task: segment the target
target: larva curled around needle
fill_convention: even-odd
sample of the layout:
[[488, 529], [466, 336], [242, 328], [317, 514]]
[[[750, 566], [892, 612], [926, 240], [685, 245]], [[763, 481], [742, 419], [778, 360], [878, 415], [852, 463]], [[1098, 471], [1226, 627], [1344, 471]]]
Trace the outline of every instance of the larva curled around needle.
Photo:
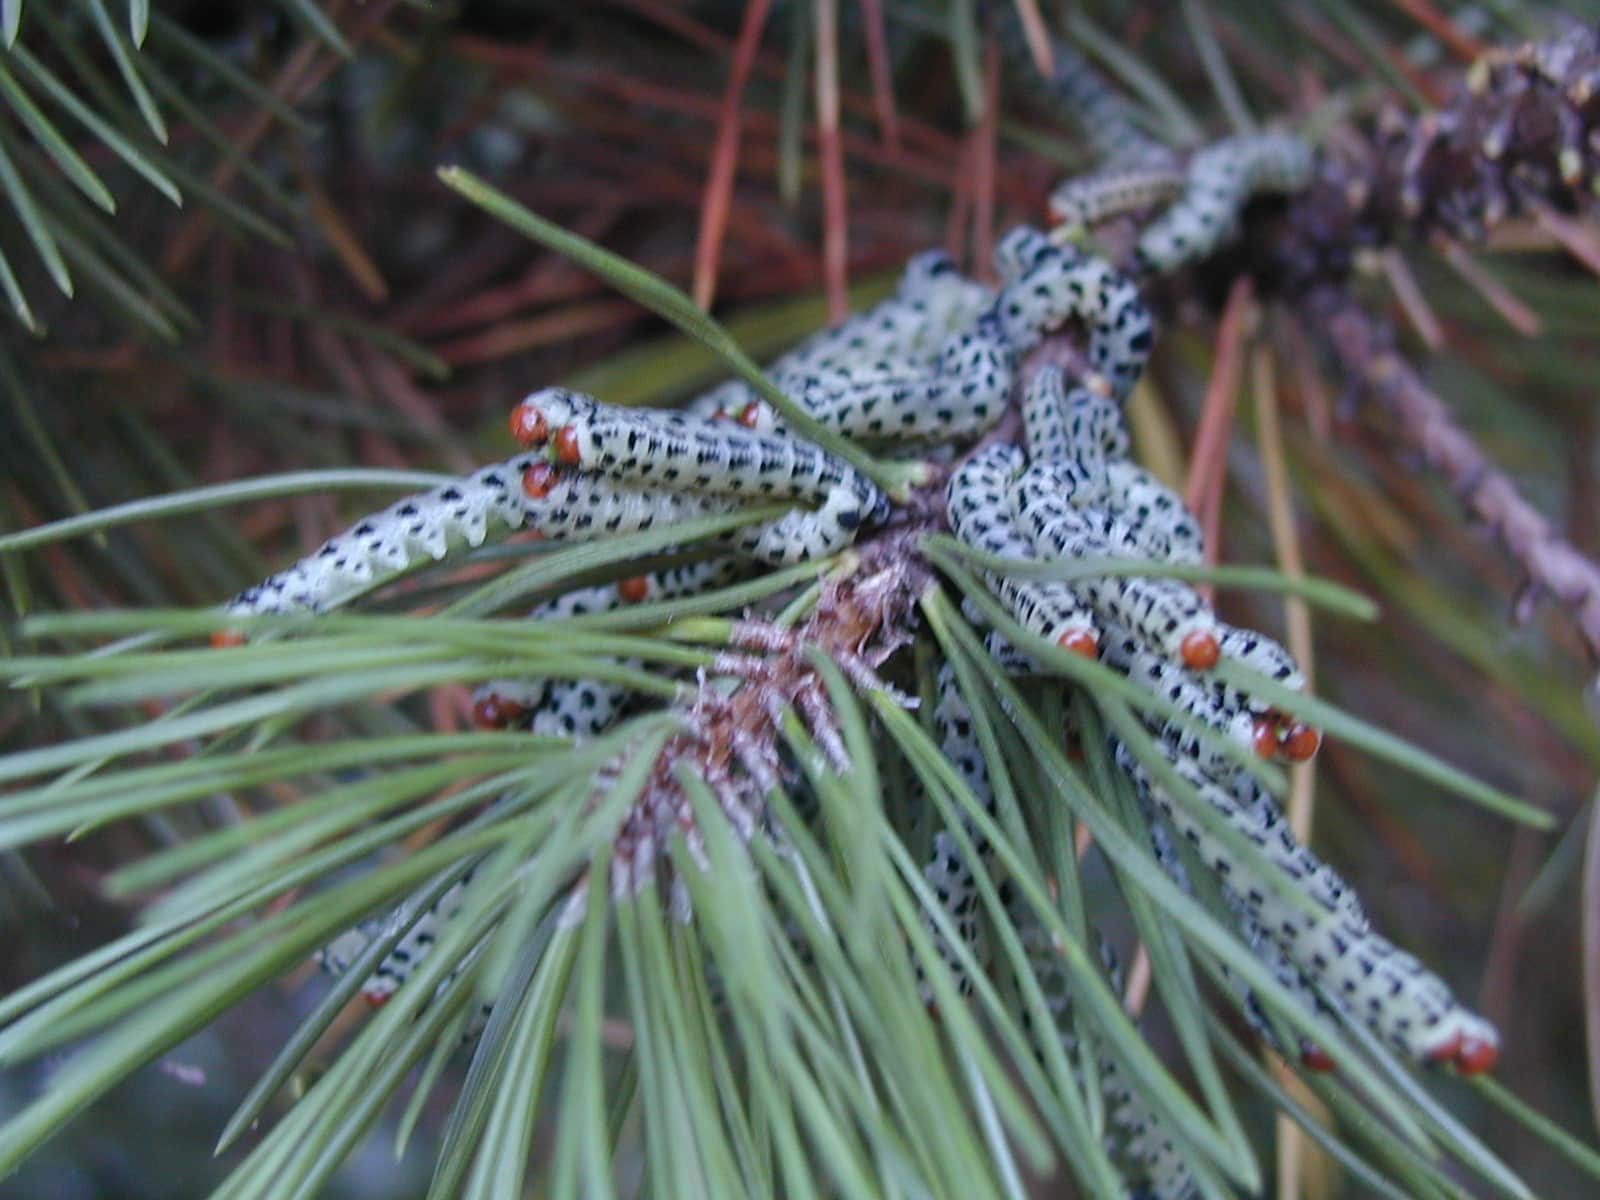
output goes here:
[[1118, 518], [1144, 557], [1195, 565], [1203, 561], [1203, 535], [1196, 520], [1177, 494], [1128, 457], [1130, 443], [1121, 410], [1094, 380], [1068, 389], [1062, 369], [1049, 364], [1036, 372], [1024, 393], [1023, 418], [1031, 461], [1056, 463], [1067, 488], [1061, 498], [1078, 507], [1104, 508]]
[[235, 597], [226, 608], [227, 615], [240, 617], [295, 612], [320, 612], [335, 608], [400, 576], [418, 563], [435, 562], [527, 526], [554, 540], [577, 540], [640, 530], [733, 509], [733, 504], [710, 498], [624, 487], [554, 468], [539, 455], [523, 454], [432, 490], [401, 500], [326, 542], [319, 550]]
[[[1266, 933], [1243, 899], [1231, 891], [1221, 890], [1222, 899], [1226, 903], [1240, 937], [1256, 958], [1295, 999], [1305, 1011], [1329, 1014], [1334, 1012], [1320, 997], [1311, 983]], [[1233, 992], [1241, 1013], [1259, 1036], [1280, 1053], [1285, 1053], [1277, 1030], [1257, 992], [1229, 966], [1218, 963], [1226, 984]], [[1158, 818], [1149, 825], [1152, 850], [1157, 861], [1170, 878], [1187, 892], [1193, 893], [1193, 886], [1188, 871], [1172, 840], [1173, 834], [1168, 824]], [[1330, 1071], [1335, 1064], [1319, 1046], [1302, 1036], [1298, 1038], [1297, 1053], [1303, 1066], [1312, 1071]]]
[[[979, 895], [973, 870], [954, 835], [942, 828], [933, 835], [931, 853], [922, 874], [956, 929], [961, 942], [972, 950], [981, 963], [987, 958], [987, 949], [981, 939], [982, 927], [978, 909]], [[962, 696], [953, 667], [944, 661], [936, 674], [935, 731], [943, 754], [988, 812], [993, 812], [993, 797], [982, 752], [975, 733], [970, 710]], [[965, 995], [973, 986], [959, 958], [929, 922], [938, 952]], [[965, 832], [987, 864], [988, 842], [970, 821], [965, 823]]]
[[1024, 390], [1021, 408], [1029, 461], [1057, 463], [1070, 487], [1062, 498], [1075, 505], [1103, 503], [1106, 495], [1108, 458], [1115, 454], [1126, 454], [1128, 445], [1120, 410], [1104, 389], [1079, 383], [1068, 390], [1065, 371], [1057, 365], [1047, 364], [1037, 369]]
[[[1129, 1179], [1140, 1181], [1140, 1194], [1158, 1200], [1181, 1200], [1191, 1194], [1190, 1174], [1158, 1120], [1122, 1077], [1116, 1063], [1096, 1045], [1098, 1074], [1108, 1114], [1105, 1142], [1109, 1151]], [[1034, 1029], [1025, 1013], [1024, 1024], [1036, 1039], [1051, 1036], [1060, 1040], [1070, 1062], [1077, 1062], [1079, 1036], [1070, 981], [1052, 939], [1013, 887], [1002, 885], [1001, 894], [1007, 917], [1015, 926], [1052, 1018], [1048, 1030]], [[994, 798], [982, 751], [974, 733], [971, 714], [949, 663], [943, 663], [937, 677], [936, 725], [942, 751], [987, 811], [994, 812]], [[924, 874], [966, 944], [984, 961], [989, 955], [978, 910], [979, 896], [973, 872], [953, 836], [940, 830]], [[1094, 930], [1103, 963], [1120, 991], [1115, 957], [1105, 939]], [[993, 869], [988, 844], [970, 823], [966, 830], [987, 871]], [[953, 953], [941, 943], [938, 948], [964, 991], [971, 987]]]
[[[418, 564], [443, 561], [450, 555], [526, 527], [553, 541], [581, 541], [675, 524], [740, 508], [736, 497], [636, 486], [551, 465], [542, 454], [523, 454], [443, 486], [402, 500], [329, 540], [316, 552], [238, 594], [224, 609], [229, 618], [331, 610], [393, 580]], [[847, 518], [858, 510], [850, 493], [838, 503], [843, 512], [818, 513], [802, 510], [725, 535], [723, 540], [754, 559], [785, 565], [835, 552], [853, 541], [854, 531]], [[232, 632], [216, 635], [219, 645], [240, 641]]]

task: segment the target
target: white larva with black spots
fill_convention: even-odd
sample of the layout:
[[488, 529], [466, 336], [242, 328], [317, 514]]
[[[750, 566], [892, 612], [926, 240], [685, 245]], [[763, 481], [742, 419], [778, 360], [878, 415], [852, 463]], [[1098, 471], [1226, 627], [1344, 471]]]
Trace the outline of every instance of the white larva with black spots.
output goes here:
[[1050, 333], [1072, 318], [1083, 322], [1089, 329], [1088, 359], [1091, 369], [1107, 381], [1116, 400], [1125, 401], [1139, 378], [1154, 341], [1153, 317], [1133, 281], [1115, 270], [1106, 260], [1057, 245], [1035, 229], [1021, 225], [1006, 235], [996, 249], [996, 267], [1015, 276], [1000, 291], [994, 306], [1004, 335], [1019, 357], [1031, 351]]
[[[1219, 622], [1217, 633], [1221, 656], [1258, 673], [1282, 686], [1298, 692], [1304, 689], [1304, 678], [1293, 658], [1283, 646], [1265, 634]], [[1212, 685], [1225, 703], [1242, 703], [1258, 712], [1265, 711], [1270, 706], [1219, 680]]]
[[1074, 506], [1106, 508], [1120, 521], [1143, 557], [1196, 565], [1203, 560], [1203, 536], [1196, 520], [1177, 494], [1128, 457], [1130, 442], [1119, 406], [1093, 386], [1079, 384], [1068, 391], [1063, 370], [1051, 364], [1037, 371], [1025, 391], [1023, 405], [1024, 426], [1031, 461], [1057, 463], [1064, 488], [1061, 498]]
[[[987, 316], [970, 327], [951, 334], [932, 363], [896, 358], [868, 359], [857, 365], [837, 365], [784, 375], [779, 384], [810, 415], [828, 427], [865, 442], [956, 442], [970, 439], [993, 425], [1004, 412], [1014, 377], [1014, 356], [1000, 334], [997, 320]], [[760, 433], [788, 432], [786, 425], [765, 400], [751, 400], [736, 415], [739, 425]]]
[[[1123, 626], [1170, 659], [1200, 670], [1217, 662], [1216, 620], [1210, 609], [1191, 588], [1175, 580], [1128, 576], [1075, 579], [1072, 586], [1102, 617]], [[1070, 475], [1058, 464], [1039, 461], [1022, 473], [1011, 491], [1012, 503], [1019, 527], [1031, 541], [1039, 557], [1047, 559], [1140, 558], [1143, 553], [1131, 534], [1113, 515], [1097, 509], [1076, 508], [1061, 497], [1073, 486]]]
[[[1303, 1009], [1323, 1013], [1331, 1012], [1306, 978], [1267, 935], [1241, 898], [1224, 888], [1220, 893], [1228, 906], [1241, 939], [1281, 985], [1294, 994]], [[1233, 969], [1219, 963], [1223, 977], [1234, 993], [1241, 1012], [1260, 1037], [1280, 1053], [1284, 1052], [1274, 1025], [1258, 995]], [[1170, 877], [1186, 892], [1193, 893], [1192, 884], [1184, 864], [1175, 847], [1172, 830], [1166, 820], [1145, 804], [1152, 849], [1158, 862]], [[1321, 1048], [1301, 1036], [1298, 1043], [1298, 1054], [1303, 1065], [1312, 1070], [1328, 1070], [1333, 1065]]]
[[[1138, 1180], [1136, 1195], [1155, 1200], [1185, 1200], [1192, 1194], [1188, 1172], [1171, 1141], [1139, 1096], [1124, 1084], [1115, 1060], [1099, 1053], [1099, 1080], [1107, 1104], [1108, 1124], [1105, 1137], [1108, 1150], [1129, 1179]], [[1077, 1039], [1070, 980], [1048, 934], [1028, 907], [1018, 901], [1015, 889], [1001, 881], [1001, 897], [1008, 916], [1016, 928], [1051, 1015], [1054, 1035], [1061, 1039], [1069, 1060], [1077, 1059]], [[943, 754], [992, 816], [994, 799], [985, 762], [973, 728], [971, 713], [958, 687], [952, 666], [942, 663], [937, 678], [936, 730]], [[923, 873], [966, 944], [983, 963], [988, 957], [979, 914], [979, 895], [973, 873], [955, 839], [945, 830], [934, 836], [933, 854]], [[935, 943], [964, 993], [972, 986], [951, 950], [938, 938]], [[969, 822], [964, 825], [987, 869], [992, 870], [988, 844]], [[1114, 980], [1118, 973], [1109, 944], [1095, 931], [1102, 959]], [[1031, 1018], [1023, 1012], [1023, 1027], [1033, 1033]]]
[[1184, 174], [1174, 161], [1144, 163], [1114, 164], [1063, 182], [1050, 194], [1049, 205], [1052, 218], [1067, 231], [1085, 230], [1111, 218], [1136, 213], [1169, 203], [1183, 193], [1185, 182]]
[[491, 537], [520, 527], [526, 515], [519, 486], [523, 471], [535, 460], [527, 456], [483, 468], [463, 479], [399, 501], [323, 544], [316, 552], [236, 596], [225, 609], [229, 615], [242, 616], [330, 610], [398, 576], [419, 561], [440, 561], [456, 549], [479, 546]]
[[530, 724], [531, 732], [539, 735], [568, 738], [580, 743], [596, 737], [610, 727], [621, 714], [628, 698], [628, 690], [620, 684], [594, 680], [553, 681], [543, 702], [534, 709]]
[[[474, 693], [474, 713], [479, 725], [491, 727], [525, 726], [536, 734], [585, 740], [605, 731], [621, 713], [629, 694], [620, 684], [593, 680], [530, 680], [506, 679], [487, 682]], [[742, 563], [727, 557], [680, 565], [610, 583], [577, 588], [534, 606], [526, 619], [541, 622], [612, 611], [623, 606], [695, 595], [735, 581], [743, 572]], [[624, 660], [633, 668], [642, 665], [636, 660]]]
[[[1003, 557], [1024, 560], [1036, 558], [1033, 546], [1017, 527], [1009, 508], [1010, 489], [1024, 459], [1020, 449], [998, 442], [973, 453], [949, 479], [946, 496], [947, 515], [955, 536], [972, 547]], [[1038, 636], [1066, 649], [1093, 657], [1098, 639], [1092, 615], [1072, 587], [1054, 581], [1017, 579], [1000, 572], [984, 571], [984, 581], [1020, 623]]]
[[1137, 243], [1138, 260], [1148, 270], [1165, 273], [1210, 255], [1217, 247], [1237, 235], [1240, 215], [1248, 201], [1257, 194], [1294, 192], [1308, 186], [1314, 172], [1314, 156], [1307, 142], [1293, 134], [1272, 133], [1244, 135], [1222, 140], [1196, 152], [1188, 164], [1183, 198], [1143, 231]]
[[[979, 896], [973, 871], [954, 835], [942, 828], [933, 835], [931, 855], [922, 874], [955, 927], [962, 942], [982, 962], [986, 958], [978, 906]], [[954, 670], [947, 661], [940, 666], [936, 679], [935, 731], [943, 754], [988, 812], [993, 812], [993, 798], [982, 753], [973, 728], [971, 713], [961, 693]], [[954, 951], [928, 922], [929, 932], [963, 994], [969, 992], [972, 984]], [[980, 857], [986, 855], [988, 844], [970, 820], [962, 823]]]
[[1178, 494], [1141, 466], [1123, 457], [1107, 463], [1107, 491], [1111, 498], [1109, 504], [1145, 557], [1183, 565], [1201, 565], [1204, 560], [1204, 536], [1198, 522]]
[[1048, 76], [1040, 75], [1018, 20], [1009, 19], [1001, 23], [1001, 46], [1014, 65], [1007, 75], [1029, 86], [1038, 102], [1065, 115], [1085, 135], [1097, 158], [1118, 163], [1163, 163], [1171, 160], [1173, 154], [1166, 146], [1145, 132], [1125, 98], [1105, 81], [1097, 69], [1072, 46], [1058, 37], [1051, 40], [1052, 73]]
[[[1129, 1197], [1150, 1200], [1186, 1200], [1194, 1194], [1193, 1181], [1186, 1164], [1168, 1134], [1137, 1092], [1129, 1088], [1115, 1059], [1109, 1056], [1101, 1039], [1093, 1038], [1101, 1089], [1106, 1105], [1105, 1147], [1122, 1176], [1133, 1185]], [[1070, 1062], [1078, 1060], [1080, 1043], [1071, 980], [1053, 938], [1030, 907], [1007, 888], [1006, 914], [1015, 928], [1051, 1016], [1053, 1032]], [[1115, 990], [1121, 991], [1121, 980], [1114, 952], [1098, 930], [1091, 929], [1105, 972]], [[1022, 1015], [1024, 1028], [1037, 1037], [1026, 1009]]]
[[[1121, 625], [1106, 623], [1102, 649], [1103, 660], [1152, 693], [1176, 704], [1189, 716], [1248, 752], [1256, 748], [1256, 719], [1246, 707], [1221, 703], [1198, 676], [1146, 648], [1142, 642]], [[1196, 762], [1206, 773], [1217, 779], [1229, 778], [1238, 768], [1235, 761], [1191, 730], [1156, 716], [1148, 716], [1145, 723], [1176, 753]]]
[[1137, 784], [1143, 801], [1159, 810], [1217, 874], [1223, 887], [1237, 897], [1298, 970], [1315, 982], [1348, 1018], [1366, 1023], [1376, 1035], [1419, 1062], [1448, 1063], [1471, 1075], [1492, 1067], [1498, 1052], [1498, 1035], [1488, 1023], [1459, 1004], [1440, 979], [1418, 961], [1372, 930], [1352, 890], [1329, 868], [1296, 841], [1281, 818], [1271, 820], [1262, 805], [1247, 812], [1234, 797], [1180, 757], [1173, 762], [1209, 805], [1252, 842], [1319, 907], [1311, 914], [1281, 898], [1253, 868], [1245, 864], [1170, 798], [1123, 746], [1117, 746], [1117, 762]]
[[[910, 258], [895, 295], [831, 328], [818, 332], [769, 365], [765, 371], [777, 386], [809, 409], [820, 420], [829, 421], [827, 410], [812, 409], [797, 382], [808, 376], [823, 376], [886, 360], [900, 365], [903, 373], [927, 373], [944, 349], [949, 336], [972, 326], [993, 301], [992, 290], [960, 274], [950, 256], [942, 251], [926, 251]], [[743, 380], [731, 380], [691, 400], [687, 410], [702, 416], [740, 419], [753, 403], [759, 410], [748, 419], [755, 422], [766, 405]]]
[[1068, 386], [1064, 370], [1049, 363], [1037, 370], [1024, 391], [1022, 409], [1025, 435], [1030, 461], [1050, 461], [1076, 466], [1084, 481], [1084, 503], [1097, 503], [1107, 489], [1106, 472], [1112, 462], [1127, 458], [1131, 445], [1120, 408], [1109, 396], [1109, 389], [1103, 380], [1093, 379]]
[[851, 466], [809, 442], [778, 434], [765, 434], [686, 413], [618, 408], [578, 393], [552, 388], [529, 395], [517, 408], [511, 421], [523, 443], [537, 446], [549, 441], [561, 463], [631, 484], [707, 499], [723, 496], [790, 498], [821, 506], [815, 512], [789, 514], [785, 528], [793, 543], [785, 555], [768, 548], [763, 558], [792, 562], [841, 549], [853, 541], [859, 529], [881, 523], [889, 513], [889, 500], [879, 488]]
[[[361, 986], [360, 996], [375, 1008], [387, 1001], [418, 967], [431, 950], [440, 930], [460, 909], [472, 876], [469, 871], [421, 914]], [[342, 975], [368, 946], [394, 927], [388, 923], [398, 918], [402, 910], [397, 908], [387, 919], [369, 919], [332, 941], [315, 955], [317, 963], [332, 976]]]
[[[638, 531], [737, 510], [741, 504], [733, 497], [631, 485], [600, 476], [553, 467], [542, 454], [523, 454], [438, 488], [408, 498], [366, 518], [287, 569], [238, 594], [224, 609], [229, 617], [329, 611], [391, 581], [418, 564], [441, 561], [449, 555], [528, 526], [553, 541], [580, 541]], [[854, 491], [839, 489], [830, 512], [795, 511], [724, 536], [721, 540], [757, 560], [782, 565], [835, 553], [853, 541], [852, 515], [861, 509]]]

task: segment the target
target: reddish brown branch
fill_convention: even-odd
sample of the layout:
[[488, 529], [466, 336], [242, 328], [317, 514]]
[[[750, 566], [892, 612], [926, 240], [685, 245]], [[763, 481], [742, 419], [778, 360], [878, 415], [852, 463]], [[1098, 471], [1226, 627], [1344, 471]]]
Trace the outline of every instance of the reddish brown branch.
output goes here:
[[1301, 305], [1309, 327], [1321, 331], [1348, 377], [1361, 383], [1386, 406], [1407, 446], [1414, 448], [1459, 497], [1467, 510], [1491, 530], [1503, 548], [1525, 570], [1530, 586], [1553, 597], [1572, 613], [1580, 632], [1596, 660], [1600, 662], [1600, 566], [1555, 531], [1548, 520], [1531, 505], [1511, 479], [1490, 461], [1472, 437], [1458, 425], [1445, 401], [1432, 391], [1393, 347], [1391, 330], [1364, 310], [1342, 289], [1328, 287], [1306, 296]]

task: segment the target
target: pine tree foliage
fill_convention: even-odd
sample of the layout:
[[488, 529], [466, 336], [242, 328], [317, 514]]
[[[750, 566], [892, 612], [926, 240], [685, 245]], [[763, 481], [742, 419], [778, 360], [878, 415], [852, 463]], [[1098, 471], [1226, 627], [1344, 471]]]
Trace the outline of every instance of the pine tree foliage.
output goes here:
[[[1382, 889], [1365, 907], [1466, 996], [1510, 924], [1599, 887], [1578, 804], [1600, 748], [1583, 704], [1583, 604], [1528, 567], [1555, 610], [1510, 643], [1492, 600], [1507, 572], [1392, 460], [1397, 446], [1440, 468], [1435, 441], [1405, 442], [1408, 392], [1357, 457], [1327, 436], [1330, 388], [1392, 384], [1316, 347], [1370, 312], [1373, 356], [1420, 362], [1446, 325], [1461, 349], [1426, 375], [1451, 401], [1545, 437], [1581, 427], [1579, 342], [1595, 312], [1595, 278], [1558, 260], [1593, 253], [1589, 79], [1600, 85], [1600, 45], [1537, 64], [1492, 48], [1590, 42], [1539, 5], [1183, 3], [1170, 23], [1144, 5], [603, 5], [589, 11], [289, 1], [210, 23], [185, 5], [0, 1], [1, 282], [18, 328], [0, 344], [10, 474], [0, 552], [10, 616], [0, 670], [18, 701], [0, 763], [0, 893], [22, 915], [91, 876], [96, 938], [21, 968], [0, 1000], [0, 1170], [34, 1188], [102, 1113], [223, 1029], [249, 1043], [249, 1079], [203, 1089], [219, 1164], [198, 1194], [508, 1196], [1233, 1196], [1322, 1193], [1421, 1197], [1569, 1195], [1600, 1177], [1600, 1153], [1573, 1131], [1577, 1074], [1526, 1042], [1526, 1021], [1505, 1022], [1499, 1075], [1458, 1052], [1430, 1065], [1341, 1005], [1330, 980], [1263, 951], [1228, 876], [1261, 880], [1263, 910], [1316, 921], [1317, 889], [1219, 804], [1190, 762], [1214, 762], [1272, 814], [1310, 786], [1293, 733], [1321, 730], [1322, 811], [1360, 804], [1359, 859], [1405, 860], [1458, 900], [1516, 846], [1492, 950], [1462, 949]], [[1161, 336], [1128, 412], [1150, 478], [1177, 462], [1172, 420], [1200, 410], [1188, 496], [1226, 562], [1009, 555], [964, 536], [945, 501], [977, 434], [907, 447], [841, 432], [794, 374], [757, 366], [828, 322], [814, 289], [870, 305], [913, 251], [972, 232], [971, 273], [1070, 176], [1072, 212], [1183, 209], [1154, 240], [1150, 220], [1058, 231], [1053, 251], [1138, 271]], [[621, 405], [668, 406], [716, 379], [739, 391], [724, 426], [789, 429], [883, 497], [888, 522], [820, 555], [710, 567], [800, 509], [767, 493], [601, 539], [402, 536], [392, 569], [327, 612], [218, 605], [368, 510], [462, 488], [506, 452], [504, 401], [559, 381]], [[1224, 658], [1204, 686], [1252, 700], [1266, 760], [1117, 662], [1042, 635], [1008, 596], [1084, 595], [1092, 586], [1214, 591], [1219, 609], [1324, 650], [1304, 691]], [[1085, 138], [1027, 53], [1042, 30], [1109, 81]], [[1210, 223], [1193, 164], [1218, 145], [1221, 178], [1243, 171], [1239, 229], [1191, 266], [1171, 248]], [[1432, 712], [1495, 718], [1526, 737], [1526, 773], [1506, 770], [1503, 741], [1410, 737]], [[585, 737], [530, 716], [589, 689], [628, 699]], [[551, 429], [514, 463], [534, 513], [549, 463], [573, 468]], [[1427, 858], [1412, 831], [1454, 825], [1477, 838], [1458, 863]], [[1508, 145], [1477, 173], [1487, 97], [1505, 100]], [[1491, 320], [1541, 327], [1552, 351], [1531, 364]], [[1550, 387], [1551, 422], [1498, 390], [1505, 377]], [[1281, 160], [1266, 125], [1316, 145], [1319, 165]], [[1373, 783], [1418, 799], [1416, 817], [1372, 806]], [[1082, 374], [1096, 349], [1075, 332], [1057, 365]], [[970, 874], [970, 902], [951, 905], [948, 855]], [[1466, 112], [1474, 136], [1453, 143], [1435, 113]], [[1500, 74], [1453, 110], [1448, 82]], [[1580, 965], [1539, 963], [1571, 996]], [[373, 1181], [373, 1147], [407, 1165]], [[1483, 222], [1491, 183], [1513, 199]], [[1024, 437], [1015, 411], [989, 440]]]

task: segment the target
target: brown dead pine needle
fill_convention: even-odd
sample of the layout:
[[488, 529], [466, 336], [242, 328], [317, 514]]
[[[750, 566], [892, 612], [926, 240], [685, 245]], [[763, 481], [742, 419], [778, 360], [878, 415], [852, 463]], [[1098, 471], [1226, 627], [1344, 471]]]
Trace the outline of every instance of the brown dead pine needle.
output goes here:
[[837, 323], [848, 314], [847, 241], [847, 209], [843, 155], [840, 136], [837, 18], [837, 0], [814, 0], [816, 33], [815, 92], [823, 201], [823, 268], [830, 323]]
[[[1241, 354], [1253, 290], [1250, 278], [1241, 275], [1232, 284], [1218, 329], [1214, 359], [1196, 435], [1184, 500], [1199, 518], [1204, 538], [1206, 563], [1213, 564], [1217, 561], [1222, 497], [1226, 467], [1227, 448], [1231, 433], [1241, 371]], [[1213, 591], [1209, 585], [1195, 586], [1209, 601]]]
[[884, 18], [880, 0], [859, 0], [862, 16], [873, 101], [885, 147], [890, 153], [898, 153], [900, 146], [899, 117], [894, 96], [890, 62], [885, 33]]
[[771, 0], [750, 0], [745, 9], [719, 116], [711, 168], [706, 180], [697, 239], [692, 289], [693, 300], [701, 309], [709, 310], [714, 298], [718, 269], [739, 156], [744, 91], [771, 6]]

